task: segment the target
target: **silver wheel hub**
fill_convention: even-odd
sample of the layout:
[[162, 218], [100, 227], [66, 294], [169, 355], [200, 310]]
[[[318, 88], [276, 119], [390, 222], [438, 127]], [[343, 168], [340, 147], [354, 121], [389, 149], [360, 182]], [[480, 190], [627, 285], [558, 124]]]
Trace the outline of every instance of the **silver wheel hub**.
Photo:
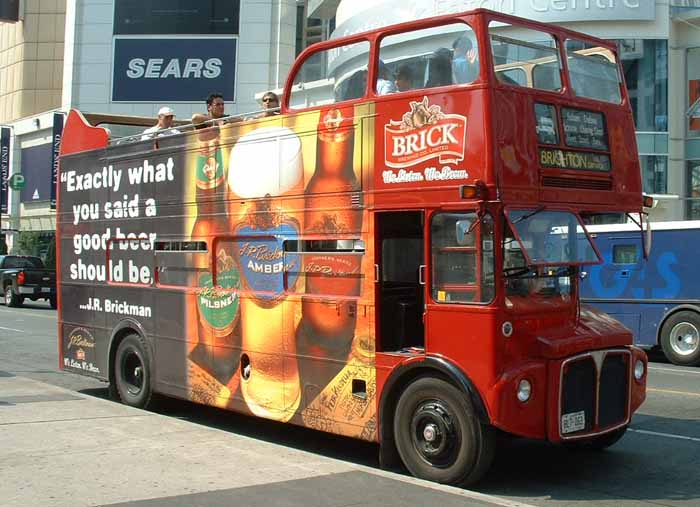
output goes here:
[[675, 353], [682, 356], [686, 356], [694, 354], [700, 346], [700, 332], [696, 326], [688, 322], [682, 322], [675, 325], [671, 330], [670, 343], [671, 347]]
[[433, 424], [427, 424], [423, 430], [423, 435], [424, 439], [428, 442], [432, 442], [436, 439], [438, 431], [437, 427]]

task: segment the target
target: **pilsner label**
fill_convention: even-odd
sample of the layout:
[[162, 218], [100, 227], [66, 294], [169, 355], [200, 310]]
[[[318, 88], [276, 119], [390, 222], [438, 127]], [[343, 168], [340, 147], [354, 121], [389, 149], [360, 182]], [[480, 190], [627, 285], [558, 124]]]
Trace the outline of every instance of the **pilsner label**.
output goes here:
[[228, 335], [234, 328], [239, 306], [239, 300], [238, 291], [240, 279], [239, 272], [233, 268], [228, 271], [217, 274], [217, 287], [214, 287], [211, 274], [202, 275], [199, 286], [203, 288], [197, 292], [197, 298], [198, 306], [202, 323], [213, 331], [216, 336]]

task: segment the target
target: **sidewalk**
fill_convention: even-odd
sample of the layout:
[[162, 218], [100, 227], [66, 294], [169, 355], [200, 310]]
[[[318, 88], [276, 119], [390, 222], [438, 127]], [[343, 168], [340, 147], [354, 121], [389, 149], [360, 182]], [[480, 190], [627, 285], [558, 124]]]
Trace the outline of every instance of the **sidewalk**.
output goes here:
[[415, 505], [524, 507], [520, 503], [435, 484], [334, 459], [149, 412], [0, 372], [0, 496], [3, 507], [124, 505], [143, 507], [179, 506], [305, 506], [384, 506]]

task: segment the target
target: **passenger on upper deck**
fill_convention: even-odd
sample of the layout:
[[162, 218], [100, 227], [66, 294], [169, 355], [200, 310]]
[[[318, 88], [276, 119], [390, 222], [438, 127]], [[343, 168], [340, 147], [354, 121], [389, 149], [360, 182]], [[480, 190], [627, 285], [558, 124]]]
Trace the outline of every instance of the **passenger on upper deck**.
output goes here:
[[479, 69], [478, 56], [477, 52], [473, 47], [471, 39], [466, 35], [462, 35], [455, 40], [453, 44], [452, 73], [454, 83], [459, 84], [469, 83], [475, 80], [479, 73]]
[[271, 91], [267, 91], [263, 96], [261, 100], [263, 109], [264, 111], [257, 116], [257, 118], [262, 118], [276, 115], [280, 114], [279, 106], [280, 108], [279, 99], [277, 94]]
[[438, 48], [431, 56], [428, 65], [428, 77], [424, 87], [428, 88], [451, 85], [453, 83], [451, 75], [451, 61], [452, 57], [451, 52], [448, 48]]
[[378, 95], [384, 95], [397, 92], [397, 89], [391, 77], [391, 73], [389, 69], [385, 63], [381, 60], [379, 61], [378, 76], [376, 86], [376, 90]]
[[221, 125], [225, 122], [222, 121], [214, 121], [207, 125], [201, 125], [205, 122], [212, 120], [216, 120], [225, 117], [224, 110], [225, 105], [223, 95], [215, 92], [209, 94], [206, 101], [207, 107], [207, 114], [195, 113], [192, 117], [192, 122], [195, 126], [195, 128], [203, 128], [206, 126]]
[[396, 74], [395, 81], [396, 86], [399, 92], [407, 91], [413, 88], [413, 71], [410, 65], [406, 64], [402, 64], [398, 69]]
[[156, 125], [143, 131], [143, 134], [140, 140], [147, 140], [153, 138], [154, 136], [159, 137], [163, 136], [179, 134], [180, 131], [172, 127], [173, 121], [175, 114], [173, 110], [169, 107], [165, 106], [158, 111], [158, 119]]

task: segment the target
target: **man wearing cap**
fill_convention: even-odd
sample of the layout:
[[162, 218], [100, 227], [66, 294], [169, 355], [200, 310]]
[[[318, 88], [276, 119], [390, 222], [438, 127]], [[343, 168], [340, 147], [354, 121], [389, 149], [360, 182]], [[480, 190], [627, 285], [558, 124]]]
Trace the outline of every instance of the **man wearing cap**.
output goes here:
[[165, 106], [158, 111], [158, 121], [156, 125], [145, 130], [144, 130], [141, 140], [147, 140], [153, 138], [155, 136], [159, 137], [163, 136], [179, 134], [180, 131], [172, 127], [175, 114], [173, 110], [169, 107]]

